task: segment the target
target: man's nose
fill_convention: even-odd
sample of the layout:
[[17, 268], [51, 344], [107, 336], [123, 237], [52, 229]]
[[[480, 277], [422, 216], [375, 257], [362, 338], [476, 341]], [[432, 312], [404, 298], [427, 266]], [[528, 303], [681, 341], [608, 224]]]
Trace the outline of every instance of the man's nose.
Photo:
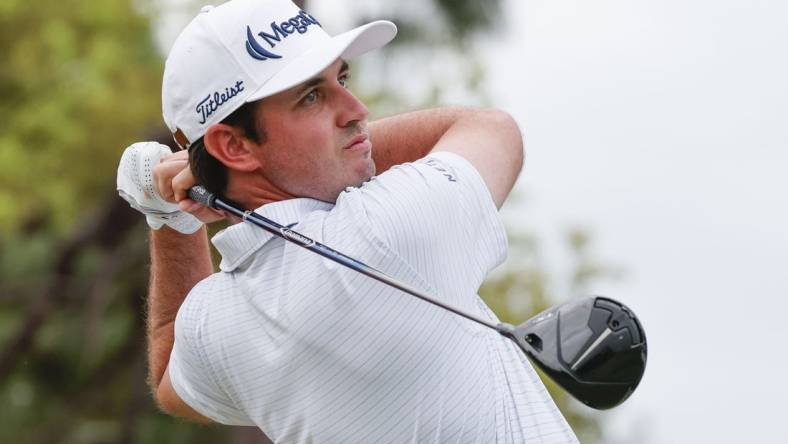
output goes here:
[[337, 115], [337, 125], [344, 128], [357, 122], [366, 120], [368, 113], [367, 107], [359, 100], [346, 88], [341, 88], [338, 94], [339, 105], [338, 107], [339, 111]]

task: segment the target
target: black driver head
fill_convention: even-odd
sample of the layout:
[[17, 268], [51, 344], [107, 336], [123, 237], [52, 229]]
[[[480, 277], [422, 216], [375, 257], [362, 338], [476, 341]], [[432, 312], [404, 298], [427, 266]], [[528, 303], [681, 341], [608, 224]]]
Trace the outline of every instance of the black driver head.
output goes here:
[[575, 398], [594, 409], [608, 409], [618, 405], [628, 398], [638, 385], [644, 373], [647, 355], [646, 337], [643, 329], [633, 312], [621, 303], [605, 297], [587, 297], [554, 307], [543, 312], [513, 329], [512, 334], [518, 344], [539, 368]]

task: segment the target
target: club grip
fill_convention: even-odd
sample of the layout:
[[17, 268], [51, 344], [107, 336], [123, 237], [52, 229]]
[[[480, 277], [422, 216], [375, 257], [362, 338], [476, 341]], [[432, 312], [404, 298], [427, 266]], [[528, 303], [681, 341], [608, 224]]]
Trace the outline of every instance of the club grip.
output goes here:
[[188, 194], [191, 199], [208, 207], [214, 208], [215, 196], [207, 190], [201, 185], [197, 185], [189, 188]]

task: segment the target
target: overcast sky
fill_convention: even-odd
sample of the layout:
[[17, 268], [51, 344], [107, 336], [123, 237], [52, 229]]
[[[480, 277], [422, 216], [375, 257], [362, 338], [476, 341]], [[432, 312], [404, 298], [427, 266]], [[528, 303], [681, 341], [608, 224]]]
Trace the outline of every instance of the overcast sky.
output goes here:
[[[711, 0], [625, 1], [509, 0], [507, 37], [482, 42], [490, 65], [488, 84], [495, 104], [511, 111], [526, 132], [527, 165], [518, 187], [526, 201], [505, 213], [512, 224], [524, 224], [548, 241], [547, 253], [561, 251], [560, 236], [569, 225], [578, 224], [592, 228], [597, 256], [627, 269], [627, 279], [615, 285], [607, 282], [593, 289], [628, 303], [642, 318], [649, 340], [649, 364], [641, 387], [627, 403], [607, 414], [610, 433], [621, 442], [680, 443], [788, 443], [784, 424], [788, 391], [788, 360], [784, 352], [788, 335], [788, 101], [788, 2]], [[557, 269], [568, 267], [557, 253], [551, 257]]]
[[[488, 64], [486, 87], [494, 104], [511, 112], [526, 132], [527, 166], [517, 186], [523, 202], [504, 208], [508, 223], [540, 235], [551, 267], [558, 272], [569, 269], [561, 238], [569, 226], [580, 225], [592, 230], [596, 257], [626, 269], [624, 281], [600, 283], [592, 290], [625, 301], [641, 317], [649, 339], [649, 363], [643, 382], [633, 397], [620, 407], [604, 414], [609, 435], [620, 443], [788, 443], [783, 423], [788, 395], [788, 360], [784, 352], [788, 335], [788, 197], [788, 1], [672, 0], [651, 1], [507, 0], [507, 28], [483, 40], [471, 54], [480, 54]], [[331, 31], [348, 27], [352, 20], [336, 15], [340, 2], [313, 1], [313, 10]], [[166, 49], [185, 22], [178, 18], [160, 27], [160, 40]], [[169, 0], [170, 5], [183, 5], [191, 0]], [[191, 6], [184, 17], [194, 16]]]

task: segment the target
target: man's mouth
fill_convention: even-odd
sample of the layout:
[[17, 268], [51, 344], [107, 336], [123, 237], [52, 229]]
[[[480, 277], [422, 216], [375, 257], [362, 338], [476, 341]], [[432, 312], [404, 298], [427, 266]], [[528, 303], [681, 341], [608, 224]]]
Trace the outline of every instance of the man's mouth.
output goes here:
[[362, 150], [367, 149], [371, 147], [370, 143], [368, 139], [368, 134], [362, 133], [355, 137], [350, 140], [348, 144], [343, 148], [346, 150]]

